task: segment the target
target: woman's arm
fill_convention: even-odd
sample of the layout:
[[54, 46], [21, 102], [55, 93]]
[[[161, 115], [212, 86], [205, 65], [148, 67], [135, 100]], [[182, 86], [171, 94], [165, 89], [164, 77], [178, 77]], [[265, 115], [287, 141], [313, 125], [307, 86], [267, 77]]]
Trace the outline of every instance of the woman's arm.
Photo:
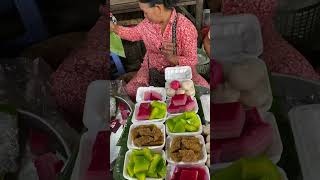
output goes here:
[[118, 35], [123, 39], [130, 41], [138, 41], [142, 40], [141, 32], [144, 21], [134, 27], [126, 27], [114, 24], [111, 21], [110, 24], [110, 28], [111, 32], [115, 32]]
[[181, 66], [193, 66], [197, 64], [197, 40], [198, 34], [196, 28], [193, 26], [189, 26], [188, 28], [184, 28], [184, 29], [182, 32], [182, 37], [184, 37], [180, 39], [182, 40], [181, 55], [179, 56], [177, 56], [178, 64]]
[[211, 53], [210, 38], [210, 30], [204, 39], [204, 48], [206, 52], [208, 57], [211, 58]]

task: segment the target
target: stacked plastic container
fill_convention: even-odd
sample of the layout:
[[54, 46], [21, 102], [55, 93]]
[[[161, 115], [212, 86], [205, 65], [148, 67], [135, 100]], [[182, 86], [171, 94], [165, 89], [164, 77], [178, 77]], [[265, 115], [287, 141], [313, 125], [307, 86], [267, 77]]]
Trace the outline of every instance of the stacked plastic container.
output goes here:
[[[272, 160], [274, 164], [277, 164], [280, 160], [283, 148], [280, 135], [274, 115], [268, 111], [270, 110], [272, 103], [272, 94], [267, 69], [265, 64], [259, 57], [263, 51], [262, 38], [258, 19], [252, 15], [244, 14], [242, 15], [230, 16], [212, 15], [212, 30], [214, 41], [213, 48], [213, 58], [223, 65], [223, 71], [226, 75], [230, 70], [234, 63], [237, 63], [243, 59], [259, 62], [259, 65], [264, 68], [265, 82], [266, 91], [270, 96], [268, 102], [256, 108], [258, 109], [263, 120], [272, 125], [273, 131], [273, 142], [265, 153]], [[217, 169], [230, 165], [233, 162], [226, 162], [224, 163], [214, 164], [212, 168]]]
[[[142, 125], [147, 125], [154, 124], [160, 129], [164, 136], [163, 144], [156, 146], [145, 146], [155, 152], [161, 153], [163, 157], [167, 163], [167, 172], [166, 179], [171, 179], [175, 168], [180, 166], [187, 167], [196, 167], [203, 168], [207, 175], [207, 180], [210, 178], [209, 171], [208, 167], [205, 164], [207, 160], [207, 154], [204, 137], [202, 135], [202, 124], [197, 132], [173, 133], [168, 130], [168, 126], [166, 121], [171, 118], [182, 114], [183, 113], [173, 114], [166, 114], [165, 118], [156, 120], [137, 120], [135, 116], [136, 116], [139, 106], [141, 103], [145, 102], [143, 97], [146, 92], [151, 91], [155, 91], [162, 95], [162, 99], [161, 102], [165, 102], [168, 108], [171, 98], [166, 93], [166, 88], [170, 87], [170, 82], [174, 80], [183, 81], [192, 81], [192, 73], [191, 68], [187, 66], [181, 67], [171, 67], [165, 69], [165, 75], [166, 83], [165, 87], [142, 87], [138, 88], [137, 93], [136, 100], [137, 102], [132, 119], [133, 124], [130, 127], [128, 140], [127, 145], [129, 150], [126, 155], [124, 165], [123, 172], [123, 176], [127, 179], [134, 180], [137, 178], [130, 177], [127, 171], [128, 161], [130, 153], [135, 149], [143, 149], [145, 147], [138, 147], [134, 145], [132, 137], [132, 129], [136, 128]], [[172, 160], [169, 155], [169, 148], [171, 144], [172, 138], [177, 136], [194, 136], [199, 139], [200, 143], [203, 145], [202, 148], [203, 157], [199, 161], [190, 163], [181, 162], [177, 163]], [[193, 112], [197, 113], [199, 108], [197, 103], [195, 108], [194, 108]], [[151, 178], [147, 177], [146, 180], [154, 180], [159, 178]], [[197, 101], [193, 95], [192, 100]], [[201, 122], [200, 116], [197, 116], [200, 122]]]
[[318, 180], [320, 176], [320, 164], [319, 160], [320, 156], [320, 135], [319, 131], [320, 123], [320, 104], [314, 104], [312, 105], [299, 106], [290, 110], [289, 115], [290, 122], [294, 137], [297, 151], [302, 171], [303, 179], [308, 180]]
[[[106, 92], [109, 92], [107, 88], [107, 81], [98, 80], [100, 81], [95, 81], [90, 84], [87, 90], [85, 106], [84, 108], [83, 121], [84, 125], [88, 128], [87, 132], [83, 134], [80, 140], [79, 152], [76, 161], [71, 178], [71, 180], [81, 180], [85, 175], [88, 169], [90, 162], [91, 162], [92, 148], [96, 139], [98, 132], [102, 130], [106, 127], [105, 112], [106, 102]], [[105, 98], [100, 98], [104, 96]]]

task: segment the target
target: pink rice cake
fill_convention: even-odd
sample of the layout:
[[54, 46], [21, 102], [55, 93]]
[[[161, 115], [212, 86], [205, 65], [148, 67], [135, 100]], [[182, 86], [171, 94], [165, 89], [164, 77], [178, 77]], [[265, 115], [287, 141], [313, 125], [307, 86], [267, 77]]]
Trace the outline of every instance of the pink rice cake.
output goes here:
[[213, 133], [213, 137], [214, 139], [218, 139], [235, 138], [240, 136], [244, 125], [245, 119], [245, 112], [242, 106], [239, 102], [235, 102], [231, 103], [217, 104], [212, 104], [211, 107], [210, 106], [213, 122], [212, 129]]

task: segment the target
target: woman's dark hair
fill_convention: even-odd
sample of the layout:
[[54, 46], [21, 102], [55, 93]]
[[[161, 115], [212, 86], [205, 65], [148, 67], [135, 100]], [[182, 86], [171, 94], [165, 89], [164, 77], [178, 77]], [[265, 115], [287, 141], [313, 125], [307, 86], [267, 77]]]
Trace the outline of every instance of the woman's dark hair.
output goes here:
[[178, 0], [139, 0], [139, 2], [144, 3], [149, 3], [151, 7], [153, 7], [157, 4], [162, 4], [168, 9], [172, 9], [177, 4]]

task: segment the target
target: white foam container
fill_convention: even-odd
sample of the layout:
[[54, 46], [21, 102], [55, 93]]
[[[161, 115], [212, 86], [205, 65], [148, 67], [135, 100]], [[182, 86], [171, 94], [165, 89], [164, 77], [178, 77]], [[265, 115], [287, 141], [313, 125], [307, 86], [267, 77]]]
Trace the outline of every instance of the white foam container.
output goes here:
[[[169, 128], [168, 127], [166, 122], [166, 132], [168, 136], [192, 136], [201, 135], [202, 133], [202, 129], [203, 131], [201, 120], [199, 115], [197, 115], [198, 118], [201, 124], [198, 131], [194, 132], [177, 133], [174, 133], [170, 132]], [[167, 119], [167, 120], [173, 117], [176, 117], [174, 116], [169, 116]]]
[[131, 135], [132, 130], [137, 127], [141, 125], [133, 124], [131, 125], [129, 131], [128, 139], [127, 141], [127, 145], [128, 149], [139, 149], [148, 148], [157, 152], [159, 152], [164, 149], [166, 137], [166, 129], [165, 131], [166, 127], [163, 125], [165, 124], [159, 123], [154, 123], [154, 125], [155, 125], [160, 129], [163, 134], [163, 144], [158, 146], [149, 146], [139, 147], [134, 144]]
[[320, 104], [315, 104], [311, 105], [299, 106], [290, 110], [289, 115], [290, 122], [294, 137], [297, 151], [299, 159], [303, 176], [303, 179], [308, 180], [318, 180], [320, 176], [320, 170], [319, 172], [320, 166], [320, 133], [319, 129], [320, 125]]
[[86, 95], [86, 99], [84, 108], [83, 119], [84, 126], [86, 126], [89, 130], [82, 135], [80, 140], [79, 151], [71, 177], [71, 180], [81, 180], [82, 176], [83, 178], [87, 170], [91, 161], [92, 148], [96, 138], [97, 133], [102, 130], [106, 127], [105, 111], [106, 103], [107, 98], [106, 98], [106, 92], [108, 92], [107, 81], [102, 80], [98, 80], [91, 83], [88, 87]]
[[[178, 80], [180, 83], [186, 81], [192, 81], [192, 70], [190, 66], [176, 66], [174, 67], [169, 67], [165, 68], [165, 78], [166, 82], [165, 85], [165, 89], [168, 89], [170, 87], [170, 83], [174, 80]], [[194, 89], [194, 85], [193, 83], [193, 87]]]
[[[198, 113], [199, 108], [197, 100], [195, 97], [191, 97], [194, 102], [195, 100], [195, 107], [193, 111], [189, 111], [192, 112]], [[167, 112], [169, 116], [170, 115], [174, 116], [183, 114], [185, 112], [177, 113], [172, 113]], [[167, 99], [166, 104], [167, 102], [167, 108], [168, 108], [171, 102], [171, 98]]]
[[139, 87], [137, 90], [136, 98], [136, 102], [143, 102], [144, 100], [144, 93], [149, 91], [153, 91], [157, 92], [162, 95], [162, 99], [161, 101], [165, 102], [166, 100], [166, 89], [161, 87], [155, 87], [151, 86], [149, 87]]
[[[265, 155], [269, 157], [270, 161], [271, 159], [273, 163], [276, 164], [280, 161], [283, 150], [283, 145], [281, 139], [281, 138], [277, 124], [276, 120], [273, 114], [269, 112], [268, 112], [261, 114], [263, 116], [261, 116], [263, 120], [271, 125], [273, 130], [273, 142], [267, 150], [266, 149]], [[224, 163], [220, 163], [214, 164], [213, 163], [214, 167], [220, 168], [221, 167], [225, 167], [230, 165], [234, 162], [228, 162]]]
[[192, 78], [192, 71], [190, 66], [177, 66], [173, 67], [169, 67], [165, 68], [165, 79], [166, 81], [179, 80], [191, 80]]
[[[164, 118], [159, 119], [147, 120], [137, 120], [136, 117], [138, 113], [139, 105], [140, 107], [141, 102], [135, 104], [135, 108], [132, 118], [132, 123], [135, 124], [143, 124], [158, 123], [164, 123], [166, 119], [167, 115], [168, 117], [168, 112], [166, 112], [166, 116], [165, 114]], [[166, 102], [161, 102], [164, 103]]]
[[210, 94], [205, 94], [207, 95], [202, 95], [200, 98], [201, 103], [203, 111], [204, 117], [207, 122], [210, 122]]
[[213, 58], [217, 60], [224, 59], [222, 60], [227, 61], [230, 59], [235, 59], [239, 54], [243, 54], [252, 55], [257, 57], [263, 53], [263, 47], [262, 38], [259, 20], [256, 16], [249, 14], [243, 14], [239, 15], [226, 16], [216, 15], [212, 15], [212, 32], [213, 36], [215, 42], [212, 47], [213, 51]]
[[[125, 157], [123, 169], [123, 174], [124, 178], [128, 179], [129, 180], [137, 180], [137, 178], [133, 178], [129, 176], [129, 173], [128, 175], [126, 168], [127, 170], [127, 166], [129, 162], [129, 156], [132, 152], [132, 150], [130, 150], [126, 152]], [[150, 178], [146, 177], [146, 180], [160, 180], [164, 178]], [[163, 151], [161, 151], [162, 156], [165, 161], [165, 152]]]
[[201, 144], [203, 144], [202, 149], [203, 158], [195, 162], [176, 162], [172, 160], [169, 154], [169, 147], [171, 146], [171, 142], [173, 139], [173, 137], [168, 136], [166, 142], [166, 158], [168, 162], [168, 163], [172, 164], [183, 165], [205, 165], [205, 164], [207, 160], [207, 154], [205, 144], [206, 144], [203, 136], [201, 135], [194, 136], [199, 139]]
[[166, 179], [169, 180], [171, 179], [174, 173], [175, 168], [178, 167], [198, 167], [203, 168], [206, 172], [208, 179], [204, 179], [206, 180], [210, 180], [210, 172], [208, 167], [203, 165], [180, 165], [168, 164], [167, 167], [167, 172]]

